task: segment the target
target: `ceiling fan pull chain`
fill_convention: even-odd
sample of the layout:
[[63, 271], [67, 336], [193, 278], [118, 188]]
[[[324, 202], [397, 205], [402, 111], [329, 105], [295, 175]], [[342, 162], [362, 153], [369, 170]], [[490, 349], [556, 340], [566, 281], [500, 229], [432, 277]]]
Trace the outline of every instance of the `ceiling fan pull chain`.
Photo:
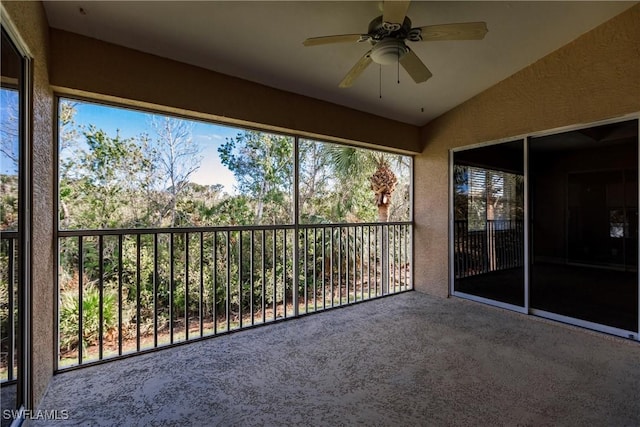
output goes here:
[[400, 71], [400, 49], [398, 46], [397, 67], [397, 83], [400, 84], [399, 73], [400, 75], [399, 69]]
[[382, 71], [382, 65], [379, 65], [379, 98], [382, 99], [382, 75], [381, 77]]

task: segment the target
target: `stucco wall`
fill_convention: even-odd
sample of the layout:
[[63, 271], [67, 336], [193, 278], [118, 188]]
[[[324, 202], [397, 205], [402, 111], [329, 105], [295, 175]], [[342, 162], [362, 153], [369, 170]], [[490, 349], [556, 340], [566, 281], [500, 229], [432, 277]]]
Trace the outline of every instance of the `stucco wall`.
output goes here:
[[53, 345], [54, 329], [54, 317], [53, 218], [53, 139], [52, 134], [53, 96], [49, 85], [48, 70], [48, 51], [49, 47], [48, 26], [44, 9], [40, 2], [11, 2], [3, 1], [3, 5], [33, 58], [32, 150], [33, 154], [32, 165], [33, 195], [32, 222], [32, 314], [32, 380], [33, 400], [30, 407], [37, 405], [53, 373], [54, 359]]
[[640, 112], [640, 4], [619, 15], [431, 122], [420, 131], [424, 149], [415, 162], [415, 245], [416, 251], [415, 286], [418, 290], [442, 296], [448, 296], [448, 150], [452, 148], [576, 124], [587, 123]]
[[328, 136], [340, 141], [360, 142], [391, 147], [416, 153], [420, 151], [419, 127], [383, 118], [326, 102], [272, 88], [244, 80], [60, 30], [51, 29], [51, 83], [61, 91], [73, 94], [89, 93], [147, 103], [154, 107], [185, 114], [243, 125], [256, 125], [277, 130], [293, 130], [308, 136]]

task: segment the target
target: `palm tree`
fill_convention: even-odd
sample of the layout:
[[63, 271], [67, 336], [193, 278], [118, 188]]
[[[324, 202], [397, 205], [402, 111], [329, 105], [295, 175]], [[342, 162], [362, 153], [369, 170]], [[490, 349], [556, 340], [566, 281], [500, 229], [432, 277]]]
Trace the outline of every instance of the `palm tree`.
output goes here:
[[370, 175], [369, 180], [375, 196], [375, 201], [378, 208], [378, 220], [381, 222], [388, 222], [389, 218], [389, 210], [393, 193], [394, 192], [398, 181], [396, 176], [390, 167], [388, 159], [393, 155], [383, 153], [343, 146], [336, 147], [332, 146], [330, 151], [335, 171], [344, 177]]
[[389, 207], [391, 203], [391, 198], [398, 182], [397, 178], [389, 166], [388, 162], [384, 157], [384, 155], [380, 155], [375, 159], [377, 166], [377, 168], [373, 175], [370, 177], [371, 187], [375, 194], [375, 198], [378, 209], [378, 218], [380, 222], [388, 222], [389, 216]]
[[[331, 157], [334, 163], [334, 170], [345, 179], [357, 176], [369, 175], [370, 184], [375, 196], [375, 200], [378, 210], [378, 222], [388, 222], [392, 196], [398, 182], [397, 177], [391, 169], [389, 163], [389, 159], [398, 157], [390, 154], [342, 146], [344, 147], [331, 147]], [[388, 235], [389, 231], [387, 227], [381, 227], [379, 236], [381, 251], [382, 285], [383, 293], [389, 293], [389, 270], [389, 240]]]

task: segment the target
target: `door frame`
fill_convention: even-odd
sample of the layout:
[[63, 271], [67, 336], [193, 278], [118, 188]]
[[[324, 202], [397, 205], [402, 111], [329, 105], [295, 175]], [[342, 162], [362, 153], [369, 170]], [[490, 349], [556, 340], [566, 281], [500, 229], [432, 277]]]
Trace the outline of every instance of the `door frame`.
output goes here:
[[32, 69], [33, 65], [31, 53], [16, 27], [11, 20], [3, 5], [0, 4], [0, 25], [7, 35], [20, 56], [21, 62], [21, 75], [19, 81], [19, 162], [18, 181], [19, 194], [18, 257], [19, 261], [18, 321], [20, 333], [16, 345], [19, 351], [16, 396], [16, 405], [20, 412], [20, 416], [13, 421], [12, 426], [21, 424], [25, 419], [25, 411], [33, 409], [32, 342], [32, 246], [31, 242], [32, 230], [32, 207], [33, 201], [32, 178], [32, 114], [33, 88]]

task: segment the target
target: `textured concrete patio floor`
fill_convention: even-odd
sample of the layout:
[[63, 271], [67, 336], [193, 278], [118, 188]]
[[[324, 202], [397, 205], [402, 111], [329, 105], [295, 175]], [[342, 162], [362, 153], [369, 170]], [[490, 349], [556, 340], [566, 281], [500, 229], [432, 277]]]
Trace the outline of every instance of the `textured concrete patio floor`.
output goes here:
[[514, 426], [519, 425], [640, 426], [640, 344], [457, 299], [446, 300], [411, 292], [378, 300], [102, 365], [55, 375], [39, 409], [67, 409], [68, 421], [34, 421], [31, 425], [178, 426], [237, 426], [438, 425]]

